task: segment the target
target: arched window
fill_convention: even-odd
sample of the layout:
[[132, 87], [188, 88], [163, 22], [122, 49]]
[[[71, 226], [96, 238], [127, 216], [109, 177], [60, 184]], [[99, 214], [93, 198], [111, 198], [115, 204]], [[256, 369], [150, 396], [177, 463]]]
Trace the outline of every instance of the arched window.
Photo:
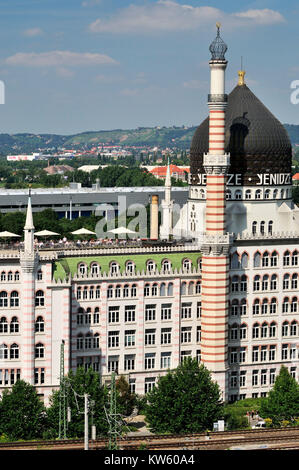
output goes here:
[[236, 252], [232, 254], [231, 259], [231, 268], [234, 269], [239, 269], [240, 267], [240, 265], [238, 253], [237, 254]]
[[239, 301], [237, 299], [233, 299], [231, 304], [230, 311], [231, 316], [237, 316], [239, 312]]
[[260, 289], [260, 276], [258, 275], [257, 274], [254, 278], [253, 287], [253, 291], [259, 291]]
[[283, 300], [282, 308], [282, 312], [284, 313], [288, 313], [289, 309], [289, 300], [286, 296]]
[[289, 328], [289, 324], [286, 320], [284, 323], [283, 321], [282, 328], [282, 336], [285, 337], [283, 336], [288, 336]]
[[182, 282], [181, 287], [181, 295], [186, 295], [187, 291], [187, 286], [186, 282]]
[[100, 270], [100, 268], [98, 264], [96, 263], [92, 263], [90, 268], [91, 270], [91, 275], [93, 276], [97, 276], [99, 274]]
[[275, 251], [271, 254], [270, 263], [271, 267], [274, 267], [278, 265], [278, 255], [277, 251]]
[[256, 234], [257, 232], [257, 221], [254, 221], [252, 224], [252, 234]]
[[83, 300], [86, 300], [88, 297], [88, 288], [86, 285], [83, 289]]
[[242, 191], [240, 190], [236, 190], [235, 193], [235, 199], [239, 200], [242, 199]]
[[241, 324], [240, 329], [240, 339], [246, 339], [247, 335], [247, 325], [245, 324]]
[[201, 282], [199, 281], [197, 281], [196, 286], [196, 294], [200, 294], [201, 292]]
[[11, 271], [9, 271], [7, 276], [7, 280], [10, 281], [14, 280], [13, 279], [13, 275]]
[[252, 332], [252, 338], [255, 339], [259, 338], [259, 332], [260, 328], [258, 323], [254, 323], [253, 325]]
[[162, 272], [164, 272], [165, 273], [170, 271], [171, 269], [171, 264], [169, 260], [163, 260], [162, 263]]
[[273, 274], [271, 277], [270, 285], [270, 289], [272, 290], [276, 290], [277, 288], [277, 275]]
[[121, 287], [120, 285], [116, 285], [115, 292], [115, 298], [120, 298], [121, 296]]
[[158, 294], [158, 284], [156, 283], [155, 282], [152, 286], [152, 296], [157, 296]]
[[19, 331], [19, 325], [18, 318], [14, 316], [15, 317], [12, 317], [10, 325], [10, 333], [18, 333]]
[[261, 330], [261, 338], [266, 338], [268, 334], [268, 325], [265, 321], [262, 325]]
[[276, 314], [277, 310], [277, 300], [274, 298], [272, 298], [270, 304], [270, 314]]
[[119, 270], [119, 266], [118, 263], [114, 262], [111, 262], [110, 265], [110, 274], [115, 275], [113, 274], [118, 274]]
[[126, 273], [129, 274], [133, 274], [135, 270], [135, 266], [134, 262], [130, 261], [129, 260], [126, 264]]
[[12, 291], [10, 297], [10, 307], [18, 307], [19, 305], [19, 295], [17, 291]]
[[95, 291], [95, 298], [98, 299], [100, 298], [101, 294], [101, 289], [99, 285], [97, 285]]
[[89, 299], [92, 299], [90, 300], [94, 299], [94, 286], [90, 286], [89, 293]]
[[261, 190], [256, 190], [255, 193], [255, 199], [261, 199]]
[[254, 255], [254, 267], [260, 267], [261, 261], [261, 254], [258, 252], [257, 251]]
[[267, 292], [269, 285], [269, 277], [268, 275], [264, 275], [262, 279], [262, 290], [264, 291], [266, 290]]
[[297, 312], [298, 308], [298, 301], [297, 297], [293, 297], [291, 303], [291, 312]]
[[232, 195], [230, 190], [228, 189], [226, 192], [226, 198], [227, 200], [231, 200], [232, 199]]
[[78, 272], [81, 276], [85, 276], [83, 275], [87, 274], [87, 268], [86, 264], [82, 263], [79, 263], [78, 268]]
[[167, 291], [167, 295], [169, 296], [173, 296], [173, 283], [170, 282], [168, 285]]
[[109, 285], [107, 289], [107, 298], [113, 298], [113, 286], [111, 285]]
[[0, 360], [3, 359], [1, 360], [5, 359], [8, 359], [8, 348], [6, 344], [2, 344], [0, 347]]
[[188, 286], [188, 295], [193, 295], [194, 293], [194, 282], [190, 282]]
[[80, 286], [77, 287], [76, 296], [77, 300], [80, 300], [82, 295], [82, 290]]
[[45, 353], [45, 349], [43, 344], [42, 343], [38, 343], [37, 345], [36, 343], [35, 350], [35, 358], [39, 359], [44, 358]]
[[243, 253], [241, 257], [241, 268], [245, 268], [244, 269], [248, 267], [248, 255], [247, 253]]
[[295, 320], [291, 322], [290, 329], [290, 335], [293, 336], [297, 336], [297, 325], [298, 327], [297, 320], [296, 322]]
[[265, 315], [268, 313], [268, 299], [263, 299], [262, 304], [262, 314]]
[[190, 260], [188, 259], [184, 259], [183, 262], [183, 268], [184, 270], [189, 272], [191, 269], [192, 264]]
[[290, 275], [289, 274], [285, 274], [283, 278], [283, 290], [285, 290], [289, 289], [290, 284], [289, 283], [290, 279]]
[[260, 233], [263, 234], [265, 233], [265, 221], [261, 221], [260, 224]]
[[84, 339], [82, 334], [79, 334], [77, 337], [77, 350], [82, 350], [84, 347]]
[[35, 306], [40, 307], [45, 305], [45, 303], [44, 292], [42, 290], [38, 290], [36, 293], [35, 298]]
[[241, 299], [240, 306], [240, 315], [246, 315], [247, 313], [247, 304], [246, 299]]
[[246, 190], [245, 195], [245, 199], [251, 199], [251, 190]]
[[1, 291], [0, 294], [0, 307], [8, 307], [8, 296], [7, 292], [3, 291]]
[[38, 333], [44, 332], [44, 320], [42, 316], [38, 316], [35, 323], [35, 332], [40, 332]]
[[271, 322], [269, 329], [269, 337], [276, 337], [276, 326], [277, 326], [275, 322]]
[[131, 288], [131, 295], [132, 297], [136, 297], [137, 295], [137, 287], [134, 283]]
[[8, 323], [6, 318], [5, 317], [1, 317], [0, 322], [0, 333], [7, 333], [8, 331]]
[[255, 299], [253, 306], [253, 315], [258, 315], [260, 312], [260, 303], [259, 299]]
[[266, 189], [264, 195], [265, 199], [269, 199], [270, 197], [270, 190], [268, 189]]
[[149, 260], [146, 265], [147, 269], [148, 272], [151, 273], [155, 271], [156, 267], [155, 263], [153, 262], [155, 261]]
[[1, 281], [6, 281], [6, 273], [7, 272], [3, 271], [1, 273]]
[[268, 232], [271, 236], [273, 232], [273, 221], [269, 221], [268, 224]]
[[246, 292], [247, 290], [247, 279], [246, 275], [242, 275], [241, 277], [240, 284], [240, 291], [242, 292]]
[[292, 275], [291, 288], [293, 289], [297, 289], [298, 285], [298, 275], [299, 274], [295, 273]]
[[150, 284], [145, 284], [144, 289], [144, 296], [150, 296]]
[[19, 357], [19, 346], [15, 343], [11, 345], [10, 350], [10, 359], [18, 359]]
[[129, 297], [129, 285], [125, 284], [127, 285], [124, 285], [123, 290], [123, 296], [124, 298]]
[[288, 251], [284, 252], [283, 259], [283, 266], [289, 266], [290, 264], [290, 253], [291, 252]]
[[19, 281], [20, 278], [19, 273], [17, 270], [14, 275], [14, 279], [15, 281]]
[[238, 292], [239, 290], [239, 278], [238, 276], [234, 276], [232, 277], [231, 288], [231, 292]]
[[298, 253], [296, 249], [292, 254], [292, 266], [297, 266], [298, 264]]
[[262, 267], [268, 267], [269, 265], [269, 253], [267, 252], [265, 252], [262, 257]]
[[161, 283], [160, 288], [160, 296], [165, 296], [166, 294], [166, 287], [165, 283]]

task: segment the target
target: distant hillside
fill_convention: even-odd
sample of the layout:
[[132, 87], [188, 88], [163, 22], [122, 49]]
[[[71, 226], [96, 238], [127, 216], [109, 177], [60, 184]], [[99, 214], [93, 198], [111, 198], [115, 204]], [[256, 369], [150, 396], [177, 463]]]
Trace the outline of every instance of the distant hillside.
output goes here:
[[[137, 129], [125, 130], [120, 129], [105, 131], [97, 131], [85, 132], [73, 135], [37, 134], [24, 133], [20, 134], [0, 134], [0, 155], [14, 154], [19, 153], [30, 153], [37, 150], [56, 149], [60, 147], [86, 149], [90, 148], [101, 143], [106, 144], [143, 147], [150, 147], [159, 146], [160, 148], [171, 147], [175, 147], [183, 149], [189, 149], [196, 127], [184, 128], [186, 127], [157, 127], [153, 128], [141, 127]], [[292, 144], [299, 144], [299, 125], [284, 124], [290, 137]]]

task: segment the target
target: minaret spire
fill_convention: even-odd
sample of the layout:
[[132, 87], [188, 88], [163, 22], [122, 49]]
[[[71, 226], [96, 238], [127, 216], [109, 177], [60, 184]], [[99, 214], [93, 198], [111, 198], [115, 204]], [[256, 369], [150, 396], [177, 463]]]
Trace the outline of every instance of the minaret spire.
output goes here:
[[31, 200], [31, 188], [29, 188], [28, 203], [27, 207], [26, 220], [24, 228], [24, 249], [25, 253], [33, 253], [34, 251], [34, 229], [33, 218]]
[[160, 230], [160, 238], [168, 240], [172, 234], [173, 226], [173, 220], [172, 216], [173, 208], [173, 202], [171, 199], [171, 176], [169, 156], [168, 155], [168, 160], [165, 181], [165, 197], [161, 204], [162, 210], [162, 224]]

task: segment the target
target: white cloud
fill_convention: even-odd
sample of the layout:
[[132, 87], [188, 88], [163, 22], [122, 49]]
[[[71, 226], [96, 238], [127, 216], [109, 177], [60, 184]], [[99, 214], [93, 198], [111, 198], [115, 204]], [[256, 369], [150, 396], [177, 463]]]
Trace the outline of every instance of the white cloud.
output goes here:
[[25, 29], [27, 30], [23, 31], [23, 35], [27, 37], [34, 37], [42, 35], [43, 33], [42, 29], [38, 27], [34, 27], [36, 28]]
[[93, 53], [82, 53], [67, 51], [48, 51], [50, 52], [36, 53], [17, 53], [5, 59], [5, 63], [8, 65], [19, 66], [44, 67], [59, 67], [80, 66], [103, 65], [113, 65], [118, 63], [115, 60], [108, 56], [103, 54]]
[[283, 22], [284, 18], [279, 12], [267, 9], [261, 10], [250, 10], [243, 12], [238, 12], [229, 14], [217, 8], [206, 6], [201, 6], [195, 7], [188, 5], [183, 5], [171, 0], [158, 0], [154, 3], [143, 5], [131, 5], [120, 10], [108, 19], [97, 19], [89, 25], [89, 31], [96, 33], [113, 33], [117, 34], [126, 33], [149, 33], [160, 32], [183, 31], [193, 30], [221, 21], [226, 28], [233, 28], [248, 25], [270, 24]]

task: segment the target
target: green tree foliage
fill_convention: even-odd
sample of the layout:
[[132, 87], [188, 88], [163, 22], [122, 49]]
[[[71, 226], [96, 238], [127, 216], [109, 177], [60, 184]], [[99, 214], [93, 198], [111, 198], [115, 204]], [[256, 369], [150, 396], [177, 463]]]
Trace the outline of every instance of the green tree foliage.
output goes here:
[[131, 415], [133, 411], [136, 404], [136, 396], [130, 392], [130, 387], [124, 376], [121, 376], [116, 380], [117, 400], [120, 408], [120, 412], [122, 415], [129, 416]]
[[270, 418], [274, 426], [278, 426], [282, 425], [282, 422], [286, 420], [292, 422], [299, 416], [299, 386], [295, 379], [290, 374], [285, 366], [282, 366], [279, 374], [276, 378], [274, 385], [267, 398], [262, 403], [260, 409], [260, 416], [264, 418]]
[[[105, 415], [104, 406], [109, 410], [109, 404], [108, 391], [106, 387], [101, 385], [99, 373], [94, 372], [90, 367], [86, 372], [83, 367], [78, 367], [74, 374], [71, 370], [67, 375], [65, 380], [67, 393], [67, 397], [66, 402], [71, 411], [71, 420], [67, 425], [67, 437], [84, 437], [84, 393], [89, 394], [90, 412], [89, 424], [93, 423], [96, 427], [97, 431], [97, 435], [103, 435], [107, 434], [108, 426]], [[48, 437], [58, 437], [59, 431], [59, 391], [55, 391], [50, 398], [50, 406], [47, 410], [48, 426]]]
[[42, 437], [45, 429], [46, 421], [46, 412], [43, 404], [38, 396], [34, 387], [19, 379], [13, 386], [11, 390], [4, 390], [0, 403], [0, 434], [5, 434], [12, 440], [24, 439], [25, 440], [30, 440]]
[[166, 376], [160, 377], [156, 386], [148, 393], [147, 398], [148, 402], [145, 410], [146, 420], [153, 432], [160, 433], [177, 433], [200, 432], [208, 429], [212, 429], [214, 421], [218, 420], [222, 415], [222, 405], [220, 397], [220, 390], [218, 384], [212, 381], [210, 373], [203, 364], [199, 365], [195, 359], [188, 358], [174, 371], [169, 371]]

